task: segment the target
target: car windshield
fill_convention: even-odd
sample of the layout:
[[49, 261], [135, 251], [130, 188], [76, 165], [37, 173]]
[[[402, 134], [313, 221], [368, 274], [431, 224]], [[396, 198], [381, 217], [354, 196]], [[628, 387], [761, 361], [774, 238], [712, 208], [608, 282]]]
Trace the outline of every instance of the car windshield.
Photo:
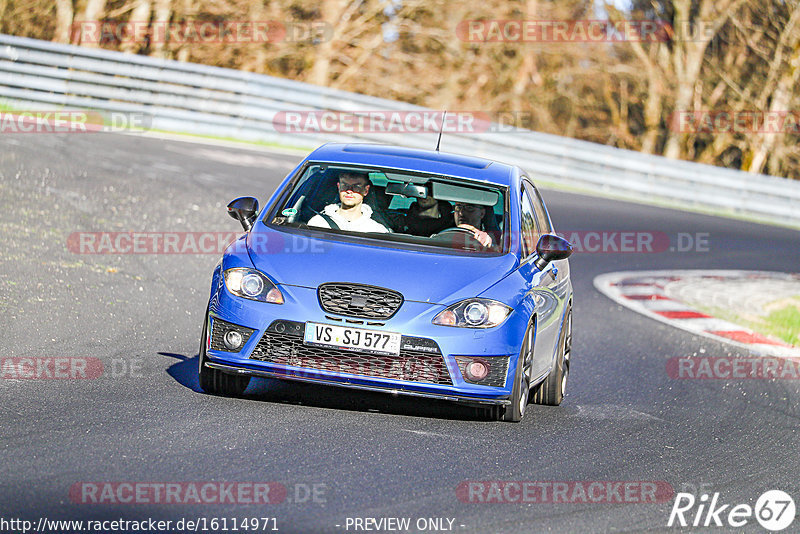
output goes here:
[[290, 186], [292, 190], [273, 214], [270, 224], [336, 235], [346, 234], [366, 236], [381, 241], [384, 246], [406, 243], [463, 251], [476, 254], [497, 253], [503, 249], [507, 218], [503, 188], [489, 184], [480, 184], [447, 176], [413, 174], [402, 170], [366, 168], [336, 164], [315, 163], [308, 166]]

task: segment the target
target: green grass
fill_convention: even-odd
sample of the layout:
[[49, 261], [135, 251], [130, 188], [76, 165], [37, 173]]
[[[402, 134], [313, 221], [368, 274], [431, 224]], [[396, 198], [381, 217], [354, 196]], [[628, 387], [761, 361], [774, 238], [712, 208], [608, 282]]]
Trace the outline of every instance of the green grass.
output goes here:
[[765, 333], [774, 335], [795, 346], [800, 345], [800, 306], [789, 305], [779, 310], [771, 312], [765, 319]]
[[782, 340], [794, 346], [800, 346], [800, 296], [792, 298], [788, 304], [762, 317], [755, 318], [751, 317], [747, 318], [741, 317], [729, 309], [718, 308], [696, 305], [697, 309], [719, 318], [733, 323], [770, 337]]

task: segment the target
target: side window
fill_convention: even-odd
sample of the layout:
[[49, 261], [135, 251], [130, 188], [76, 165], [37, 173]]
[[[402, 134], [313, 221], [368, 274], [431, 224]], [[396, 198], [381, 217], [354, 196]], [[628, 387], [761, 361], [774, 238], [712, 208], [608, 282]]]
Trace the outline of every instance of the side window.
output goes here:
[[549, 221], [549, 217], [538, 190], [530, 183], [526, 181], [523, 181], [524, 186], [533, 203], [533, 208], [536, 215], [537, 225], [540, 230], [540, 233], [552, 233], [552, 228]]
[[523, 190], [521, 193], [521, 230], [523, 257], [527, 257], [536, 250], [536, 244], [538, 240], [539, 232], [536, 225], [536, 219], [533, 206], [527, 193]]

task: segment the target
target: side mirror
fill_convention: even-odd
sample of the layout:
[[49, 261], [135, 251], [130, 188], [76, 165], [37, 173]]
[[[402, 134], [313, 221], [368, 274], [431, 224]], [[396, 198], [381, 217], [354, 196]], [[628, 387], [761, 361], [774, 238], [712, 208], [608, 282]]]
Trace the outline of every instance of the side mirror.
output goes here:
[[230, 202], [227, 207], [228, 213], [231, 217], [238, 220], [246, 231], [249, 231], [253, 225], [258, 212], [259, 205], [257, 199], [250, 197], [240, 197]]
[[566, 259], [572, 254], [572, 246], [570, 242], [559, 236], [552, 234], [543, 234], [540, 238], [536, 246], [538, 257], [533, 264], [541, 271], [552, 261]]

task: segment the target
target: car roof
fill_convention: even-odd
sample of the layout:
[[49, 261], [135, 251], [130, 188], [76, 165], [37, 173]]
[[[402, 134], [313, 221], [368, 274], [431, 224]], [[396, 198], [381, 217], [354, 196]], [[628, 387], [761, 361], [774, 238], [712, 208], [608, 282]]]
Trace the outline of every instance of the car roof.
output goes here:
[[306, 159], [312, 161], [372, 165], [428, 173], [462, 177], [510, 187], [515, 167], [487, 159], [438, 151], [417, 149], [388, 145], [361, 143], [330, 143], [322, 146], [313, 151]]

